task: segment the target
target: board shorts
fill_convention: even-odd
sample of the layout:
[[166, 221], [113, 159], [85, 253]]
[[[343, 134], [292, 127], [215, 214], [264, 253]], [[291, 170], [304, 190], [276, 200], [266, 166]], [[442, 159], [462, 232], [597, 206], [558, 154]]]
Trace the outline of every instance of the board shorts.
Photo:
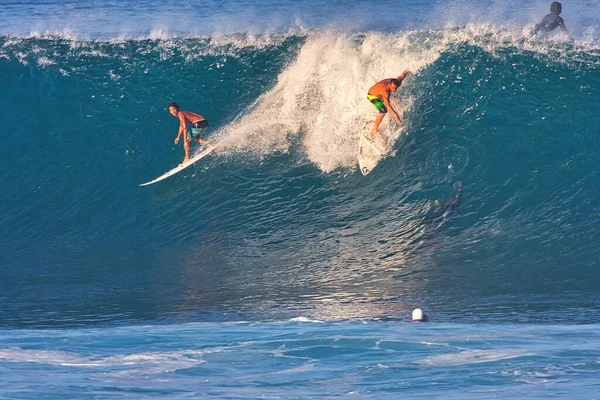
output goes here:
[[193, 122], [191, 130], [188, 130], [188, 137], [190, 140], [195, 139], [201, 137], [204, 132], [205, 134], [205, 132], [209, 125], [207, 120], [206, 119], [202, 120]]
[[367, 95], [368, 100], [370, 101], [381, 114], [385, 114], [387, 113], [387, 109], [384, 104], [382, 99], [376, 96], [371, 95]]

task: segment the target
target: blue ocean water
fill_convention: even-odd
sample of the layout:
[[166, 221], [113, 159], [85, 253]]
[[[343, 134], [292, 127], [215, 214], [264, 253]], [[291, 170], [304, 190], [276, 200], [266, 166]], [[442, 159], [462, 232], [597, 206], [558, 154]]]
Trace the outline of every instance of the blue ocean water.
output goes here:
[[494, 398], [597, 398], [600, 345], [597, 325], [531, 325], [364, 323], [319, 323], [307, 321], [288, 321], [264, 323], [192, 323], [183, 325], [110, 327], [73, 330], [25, 330], [0, 333], [0, 338], [7, 347], [0, 349], [0, 381], [3, 385], [3, 398], [214, 398], [241, 399], [278, 398], [301, 399], [328, 398], [376, 399], [420, 398], [469, 399]]
[[[597, 1], [563, 2], [563, 17], [575, 42], [558, 35], [532, 38], [531, 27], [547, 13], [549, 4], [488, 1], [329, 2], [278, 0], [204, 2], [200, 5], [151, 0], [139, 2], [13, 0], [0, 7], [0, 111], [2, 118], [0, 229], [0, 398], [337, 398], [598, 398], [600, 299], [599, 165], [600, 5]], [[392, 101], [402, 113], [403, 129], [384, 121], [382, 131], [394, 148], [367, 177], [357, 169], [357, 148], [364, 121], [375, 116], [365, 91], [380, 79], [397, 76], [407, 67], [411, 72]], [[179, 123], [165, 109], [172, 100], [210, 120], [209, 138], [220, 149], [178, 175], [150, 187], [138, 187], [174, 167], [183, 159], [183, 146], [173, 144]], [[410, 312], [421, 306], [431, 318], [430, 324], [410, 324]]]

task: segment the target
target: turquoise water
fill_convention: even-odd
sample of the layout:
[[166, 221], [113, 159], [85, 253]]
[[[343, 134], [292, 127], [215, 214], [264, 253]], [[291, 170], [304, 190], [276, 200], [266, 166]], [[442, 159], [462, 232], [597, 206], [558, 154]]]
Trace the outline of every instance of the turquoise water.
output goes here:
[[[600, 50], [597, 44], [598, 8], [594, 2], [564, 4], [563, 16], [575, 43], [557, 37], [531, 38], [527, 32], [547, 11], [545, 2], [531, 4], [410, 1], [394, 13], [369, 2], [208, 2], [199, 8], [152, 1], [130, 4], [118, 2], [13, 1], [0, 10], [0, 107], [2, 119], [0, 234], [0, 395], [5, 398], [142, 397], [301, 398], [329, 397], [386, 398], [410, 397], [531, 398], [540, 397], [595, 398], [600, 290], [597, 274], [600, 238], [598, 109]], [[356, 157], [363, 122], [375, 114], [364, 94], [375, 81], [400, 74], [405, 67], [412, 71], [393, 100], [403, 116], [403, 130], [385, 120], [381, 129], [394, 148], [366, 178], [358, 171]], [[183, 158], [183, 146], [173, 144], [179, 123], [165, 109], [172, 100], [210, 120], [208, 139], [221, 149], [178, 175], [150, 187], [137, 186], [175, 167]], [[431, 324], [407, 324], [415, 307], [426, 309]]]
[[287, 398], [294, 399], [333, 398], [383, 399], [414, 398], [476, 399], [489, 398], [597, 398], [600, 345], [597, 324], [581, 326], [563, 325], [413, 324], [397, 323], [320, 323], [306, 320], [271, 323], [194, 323], [185, 325], [137, 326], [98, 329], [14, 331], [0, 334], [0, 338], [9, 348], [0, 349], [0, 383], [5, 382], [3, 394], [6, 398], [34, 399], [48, 392], [52, 398], [221, 398], [231, 399]]

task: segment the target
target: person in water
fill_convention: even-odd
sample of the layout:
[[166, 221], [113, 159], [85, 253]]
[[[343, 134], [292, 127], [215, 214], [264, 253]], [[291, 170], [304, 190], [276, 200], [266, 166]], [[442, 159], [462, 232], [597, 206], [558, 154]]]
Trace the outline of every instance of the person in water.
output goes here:
[[560, 15], [562, 11], [562, 3], [555, 1], [551, 3], [550, 9], [550, 13], [545, 16], [540, 23], [536, 24], [533, 33], [536, 34], [547, 34], [556, 29], [556, 28], [560, 28], [563, 33], [571, 40], [573, 40], [568, 31], [564, 23], [564, 21]]
[[[187, 111], [181, 111], [178, 104], [172, 101], [168, 106], [168, 110], [171, 114], [179, 119], [180, 123], [179, 131], [174, 143], [177, 145], [182, 134], [184, 138], [183, 144], [184, 146], [185, 156], [183, 163], [189, 162], [189, 141], [194, 140], [209, 147], [213, 147], [202, 137], [209, 125], [207, 120], [202, 116], [196, 113]], [[187, 123], [191, 124], [191, 130], [188, 130]]]
[[441, 217], [442, 217], [448, 212], [458, 207], [461, 203], [462, 191], [464, 186], [462, 182], [458, 181], [453, 186], [455, 192], [447, 201], [443, 202], [438, 199], [433, 202], [433, 206], [429, 211], [427, 216], [421, 219], [421, 222], [426, 223], [435, 222]]
[[396, 78], [390, 78], [382, 80], [377, 83], [370, 88], [367, 95], [368, 100], [372, 103], [379, 112], [372, 129], [370, 133], [372, 138], [378, 133], [379, 126], [389, 109], [398, 124], [401, 124], [402, 122], [397, 112], [393, 108], [389, 102], [389, 98], [391, 93], [395, 92], [402, 83], [408, 72], [406, 69]]

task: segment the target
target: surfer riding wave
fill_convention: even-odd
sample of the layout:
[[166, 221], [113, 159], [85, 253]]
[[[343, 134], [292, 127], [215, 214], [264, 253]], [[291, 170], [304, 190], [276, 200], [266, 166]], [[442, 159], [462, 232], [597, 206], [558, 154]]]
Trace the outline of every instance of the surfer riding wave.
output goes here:
[[[188, 111], [181, 111], [178, 104], [174, 102], [168, 104], [168, 110], [171, 114], [179, 119], [180, 123], [179, 131], [174, 143], [177, 145], [182, 134], [184, 138], [183, 145], [184, 145], [185, 157], [183, 161], [184, 164], [189, 162], [189, 142], [193, 140], [210, 148], [212, 145], [207, 142], [202, 136], [206, 131], [209, 125], [207, 120], [202, 115]], [[191, 129], [188, 131], [187, 124], [191, 124]]]

